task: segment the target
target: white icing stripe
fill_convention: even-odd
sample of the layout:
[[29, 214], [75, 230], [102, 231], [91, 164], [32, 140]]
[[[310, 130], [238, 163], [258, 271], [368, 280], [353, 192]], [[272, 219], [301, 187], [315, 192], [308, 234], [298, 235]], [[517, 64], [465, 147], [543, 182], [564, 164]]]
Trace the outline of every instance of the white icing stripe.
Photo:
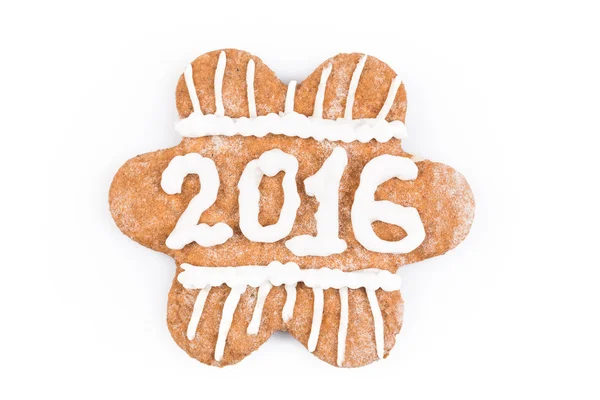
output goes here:
[[216, 109], [215, 114], [217, 116], [224, 116], [224, 110], [222, 94], [223, 81], [226, 63], [226, 53], [222, 50], [219, 56], [214, 78], [215, 102]]
[[250, 324], [248, 325], [247, 332], [250, 335], [255, 335], [258, 333], [261, 321], [263, 308], [267, 297], [269, 293], [273, 286], [268, 282], [264, 282], [259, 288], [255, 306]]
[[345, 352], [347, 332], [348, 322], [348, 288], [340, 288], [339, 293], [341, 306], [340, 311], [340, 318], [338, 334], [337, 362], [337, 365], [341, 367], [344, 361], [345, 357]]
[[294, 111], [294, 106], [295, 92], [297, 81], [293, 80], [289, 82], [286, 95], [285, 104], [285, 113], [290, 113]]
[[376, 345], [376, 349], [378, 358], [383, 358], [384, 352], [384, 329], [383, 320], [381, 312], [376, 294], [374, 290], [366, 290], [372, 313], [374, 322], [374, 326]]
[[193, 112], [200, 114], [202, 114], [197, 93], [195, 87], [193, 79], [193, 69], [190, 63], [186, 68], [184, 72], [184, 78], [193, 107]]
[[312, 323], [311, 330], [308, 342], [308, 350], [313, 353], [316, 348], [318, 341], [322, 319], [323, 314], [324, 302], [324, 296], [323, 289], [319, 287], [313, 287], [314, 299], [314, 305]]
[[211, 286], [207, 286], [201, 289], [196, 298], [192, 314], [188, 326], [187, 333], [187, 337], [189, 340], [193, 340], [203, 311], [206, 299], [211, 289]]
[[282, 317], [283, 321], [287, 323], [292, 319], [293, 315], [296, 298], [296, 283], [292, 284], [285, 284], [286, 296], [286, 300], [284, 306], [282, 310]]
[[357, 64], [352, 76], [347, 97], [344, 118], [352, 120], [353, 107], [354, 103], [355, 95], [359, 82], [362, 72], [368, 55], [363, 55]]
[[325, 95], [325, 91], [327, 82], [332, 69], [332, 65], [328, 64], [327, 66], [322, 69], [320, 81], [318, 87], [317, 93], [315, 99], [315, 103], [313, 111], [313, 117], [318, 118], [322, 118], [324, 97]]
[[262, 137], [270, 133], [303, 138], [311, 137], [317, 140], [342, 141], [346, 143], [357, 141], [364, 143], [374, 139], [380, 142], [386, 142], [393, 138], [401, 139], [407, 136], [405, 124], [401, 121], [388, 122], [384, 119], [369, 118], [349, 120], [343, 119], [332, 120], [314, 116], [308, 116], [295, 112], [290, 112], [285, 114], [278, 114], [272, 113], [251, 118], [244, 117], [236, 118], [214, 115], [204, 115], [193, 113], [187, 118], [179, 121], [175, 127], [176, 131], [185, 137], [201, 137], [218, 135], [231, 136], [236, 135]]
[[257, 116], [255, 100], [254, 83], [255, 68], [255, 64], [252, 59], [248, 62], [247, 69], [247, 73], [246, 77], [247, 87], [249, 114], [251, 118]]
[[224, 304], [215, 349], [215, 361], [221, 361], [223, 356], [226, 342], [233, 318], [233, 316], [239, 302], [241, 296], [246, 289], [246, 286], [236, 286], [231, 288], [231, 290]]
[[265, 282], [270, 282], [273, 286], [292, 285], [302, 281], [307, 287], [326, 289], [332, 288], [337, 289], [344, 287], [355, 289], [363, 287], [369, 290], [375, 290], [380, 288], [385, 291], [394, 291], [400, 289], [401, 277], [386, 270], [374, 269], [367, 269], [358, 271], [346, 272], [336, 269], [323, 268], [319, 269], [301, 269], [296, 263], [290, 262], [285, 264], [275, 261], [266, 266], [212, 267], [200, 267], [187, 264], [181, 264], [182, 271], [176, 279], [187, 289], [196, 289], [203, 288], [208, 285], [215, 287], [224, 284], [233, 287], [243, 285], [258, 287]]
[[379, 119], [385, 119], [387, 116], [393, 104], [398, 90], [402, 83], [402, 81], [398, 75], [392, 81], [388, 92], [386, 100], [379, 113], [377, 117]]

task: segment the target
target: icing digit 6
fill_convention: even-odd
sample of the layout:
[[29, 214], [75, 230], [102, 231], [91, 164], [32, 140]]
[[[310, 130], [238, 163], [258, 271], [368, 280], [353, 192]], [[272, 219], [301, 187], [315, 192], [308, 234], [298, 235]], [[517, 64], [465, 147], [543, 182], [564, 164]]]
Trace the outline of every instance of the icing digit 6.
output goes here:
[[[354, 234], [359, 243], [369, 250], [374, 252], [399, 254], [408, 253], [418, 247], [425, 238], [425, 231], [418, 211], [412, 207], [406, 207], [387, 201], [374, 201], [374, 195], [378, 186], [392, 178], [397, 178], [403, 180], [414, 180], [418, 174], [418, 168], [412, 160], [403, 157], [388, 155], [381, 155], [370, 160], [365, 166], [361, 174], [359, 186], [355, 193], [354, 201], [351, 211], [351, 218]], [[371, 224], [377, 220], [396, 225], [404, 229], [407, 234], [405, 238], [394, 242], [382, 240], [375, 233]]]

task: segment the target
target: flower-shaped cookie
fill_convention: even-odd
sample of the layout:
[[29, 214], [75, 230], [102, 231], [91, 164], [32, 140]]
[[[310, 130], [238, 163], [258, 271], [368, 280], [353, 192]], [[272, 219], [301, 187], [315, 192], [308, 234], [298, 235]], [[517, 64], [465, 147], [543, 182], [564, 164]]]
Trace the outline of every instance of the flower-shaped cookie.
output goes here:
[[235, 49], [206, 53], [192, 62], [178, 81], [175, 100], [181, 120], [175, 126], [183, 138], [179, 146], [134, 157], [120, 168], [111, 185], [109, 199], [112, 216], [123, 233], [139, 243], [173, 257], [178, 267], [168, 299], [168, 326], [175, 341], [191, 356], [206, 364], [221, 366], [235, 364], [263, 344], [275, 330], [288, 331], [318, 357], [331, 364], [346, 367], [362, 366], [388, 355], [402, 324], [403, 306], [396, 270], [401, 266], [445, 253], [466, 237], [474, 215], [474, 199], [465, 178], [447, 165], [416, 159], [402, 150], [400, 141], [405, 135], [406, 95], [403, 84], [391, 68], [376, 58], [359, 54], [340, 54], [322, 63], [304, 82], [283, 84], [259, 58]]

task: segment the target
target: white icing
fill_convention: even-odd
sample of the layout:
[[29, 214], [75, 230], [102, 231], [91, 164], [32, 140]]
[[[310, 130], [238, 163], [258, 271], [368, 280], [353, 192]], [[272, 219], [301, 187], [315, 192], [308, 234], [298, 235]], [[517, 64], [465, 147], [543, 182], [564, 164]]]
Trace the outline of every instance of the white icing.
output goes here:
[[250, 335], [255, 335], [258, 333], [261, 321], [262, 315], [262, 311], [267, 297], [270, 291], [273, 287], [270, 282], [263, 282], [259, 288], [255, 306], [250, 324], [248, 325], [247, 332]]
[[379, 119], [385, 119], [387, 116], [393, 104], [398, 90], [402, 83], [402, 81], [398, 75], [392, 81], [388, 92], [386, 100], [379, 113], [377, 117]]
[[[297, 210], [300, 204], [300, 199], [296, 184], [296, 175], [298, 168], [298, 162], [295, 157], [278, 149], [274, 149], [265, 152], [257, 159], [250, 161], [246, 166], [241, 176], [238, 184], [239, 194], [239, 224], [242, 232], [250, 241], [271, 243], [283, 238], [291, 232], [296, 216]], [[259, 185], [264, 175], [272, 177], [281, 171], [285, 171], [285, 175], [282, 182], [284, 194], [284, 201], [278, 222], [268, 226], [263, 226], [258, 222], [260, 195]]]
[[318, 119], [322, 118], [324, 97], [325, 95], [325, 91], [327, 82], [332, 69], [332, 65], [328, 64], [327, 66], [322, 69], [322, 71], [317, 91], [315, 99], [315, 102], [313, 110], [313, 117], [318, 118]]
[[213, 115], [203, 115], [195, 113], [177, 123], [175, 129], [184, 137], [199, 137], [212, 136], [216, 134], [227, 136], [241, 135], [247, 137], [252, 136], [261, 138], [270, 133], [302, 138], [313, 138], [317, 140], [341, 141], [347, 143], [358, 141], [362, 143], [366, 143], [374, 139], [380, 142], [386, 142], [393, 138], [401, 139], [407, 137], [406, 128], [402, 121], [396, 121], [388, 122], [384, 119], [369, 118], [348, 120], [341, 118], [336, 120], [319, 118], [315, 116], [309, 117], [296, 112], [280, 114], [272, 113], [251, 118], [243, 117], [235, 118]]
[[187, 332], [187, 336], [188, 340], [193, 340], [203, 311], [206, 299], [211, 289], [211, 285], [207, 285], [207, 286], [201, 289], [196, 298], [193, 310], [188, 327]]
[[348, 322], [348, 288], [339, 288], [340, 304], [340, 318], [338, 334], [337, 362], [337, 365], [341, 367], [344, 361], [345, 357], [345, 352], [347, 332]]
[[383, 358], [384, 352], [384, 327], [383, 320], [381, 312], [376, 294], [374, 290], [367, 289], [366, 291], [372, 313], [374, 322], [374, 328], [376, 345], [376, 349], [378, 358]]
[[223, 81], [226, 63], [226, 53], [222, 50], [219, 56], [214, 78], [215, 102], [216, 109], [215, 114], [217, 116], [224, 116], [224, 108], [222, 94]]
[[327, 256], [344, 252], [347, 247], [346, 242], [338, 237], [339, 224], [338, 201], [340, 181], [348, 161], [346, 151], [341, 147], [336, 147], [317, 173], [304, 180], [306, 195], [315, 196], [319, 202], [319, 207], [315, 215], [317, 226], [317, 236], [304, 235], [296, 236], [285, 243], [286, 247], [297, 256]]
[[190, 63], [186, 68], [184, 72], [184, 78], [193, 107], [193, 112], [198, 113], [200, 116], [202, 113], [199, 102], [193, 79], [193, 69]]
[[301, 282], [313, 289], [314, 296], [313, 315], [307, 348], [312, 352], [316, 349], [320, 332], [324, 305], [323, 290], [332, 288], [340, 290], [341, 309], [338, 336], [338, 365], [342, 365], [345, 355], [345, 346], [348, 323], [348, 289], [365, 288], [373, 315], [377, 352], [379, 357], [383, 357], [383, 320], [374, 290], [380, 289], [387, 291], [400, 290], [401, 277], [386, 270], [372, 269], [348, 272], [326, 268], [316, 269], [300, 269], [298, 265], [290, 262], [285, 264], [275, 261], [266, 266], [216, 267], [199, 267], [188, 264], [181, 264], [182, 271], [176, 278], [186, 289], [202, 288], [197, 297], [188, 327], [187, 335], [189, 340], [193, 340], [202, 312], [206, 298], [211, 288], [225, 284], [232, 288], [224, 304], [215, 351], [215, 360], [221, 361], [233, 316], [241, 295], [248, 286], [259, 288], [256, 302], [251, 321], [247, 329], [248, 335], [254, 335], [258, 333], [265, 301], [272, 287], [285, 285], [286, 299], [282, 312], [282, 319], [286, 323], [292, 319], [296, 298], [296, 283]]
[[[394, 178], [405, 180], [414, 180], [418, 174], [418, 168], [412, 160], [403, 157], [388, 155], [382, 155], [374, 158], [366, 164], [361, 174], [359, 186], [355, 193], [351, 213], [353, 231], [357, 241], [367, 249], [374, 252], [400, 254], [408, 253], [418, 247], [425, 238], [425, 230], [418, 212], [415, 208], [402, 206], [388, 201], [378, 201], [374, 199], [377, 187], [388, 180]], [[407, 236], [399, 241], [386, 241], [379, 238], [375, 233], [371, 224], [375, 221], [381, 221], [399, 226], [406, 232]]]
[[338, 289], [345, 287], [356, 289], [363, 287], [369, 290], [381, 289], [385, 291], [394, 291], [400, 289], [401, 279], [399, 275], [393, 274], [386, 270], [371, 268], [357, 271], [345, 272], [338, 269], [321, 268], [317, 269], [302, 269], [295, 263], [291, 262], [284, 264], [274, 260], [267, 266], [209, 267], [194, 266], [185, 263], [180, 266], [183, 270], [176, 279], [187, 289], [196, 289], [203, 288], [208, 285], [214, 287], [225, 284], [230, 287], [242, 286], [259, 287], [267, 281], [273, 286], [294, 285], [299, 282], [303, 282], [307, 287], [327, 289]]
[[257, 116], [255, 100], [254, 83], [255, 68], [255, 64], [252, 59], [248, 61], [247, 70], [246, 80], [247, 84], [249, 115], [252, 118]]
[[239, 302], [241, 296], [246, 289], [246, 286], [233, 286], [224, 304], [215, 349], [215, 361], [221, 361], [223, 356], [226, 342], [233, 318], [233, 316]]
[[362, 72], [368, 55], [363, 55], [357, 64], [353, 73], [351, 80], [347, 97], [344, 118], [350, 120], [352, 119], [353, 107], [354, 103], [355, 95], [359, 82]]
[[286, 300], [284, 306], [282, 310], [282, 318], [285, 323], [289, 322], [292, 319], [293, 315], [296, 298], [296, 283], [291, 284], [285, 284], [286, 296]]
[[307, 347], [310, 352], [314, 352], [316, 348], [318, 341], [323, 314], [324, 302], [324, 297], [323, 288], [317, 287], [313, 288], [314, 299], [314, 303], [312, 323], [311, 328], [310, 335], [308, 341]]
[[212, 246], [224, 243], [234, 234], [232, 230], [226, 223], [220, 223], [210, 226], [204, 223], [197, 224], [203, 212], [211, 206], [216, 200], [220, 183], [219, 176], [214, 161], [195, 153], [189, 153], [183, 156], [174, 157], [162, 174], [161, 187], [168, 194], [176, 194], [181, 193], [183, 181], [188, 174], [198, 174], [201, 185], [200, 193], [194, 196], [178, 220], [175, 227], [166, 240], [167, 248], [177, 250], [194, 241], [204, 247]]
[[284, 112], [287, 113], [285, 114], [294, 112], [294, 102], [295, 92], [297, 81], [293, 80], [289, 82], [286, 95]]

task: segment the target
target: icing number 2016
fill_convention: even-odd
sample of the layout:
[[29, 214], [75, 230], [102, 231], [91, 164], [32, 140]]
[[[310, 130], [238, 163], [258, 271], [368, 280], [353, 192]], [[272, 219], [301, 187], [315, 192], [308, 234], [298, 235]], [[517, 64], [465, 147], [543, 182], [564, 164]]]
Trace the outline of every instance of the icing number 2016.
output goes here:
[[[384, 253], [407, 253], [417, 248], [425, 239], [425, 231], [418, 212], [415, 208], [402, 206], [388, 201], [376, 201], [373, 197], [378, 186], [390, 179], [412, 180], [417, 177], [418, 171], [416, 164], [408, 158], [383, 154], [370, 160], [363, 169], [351, 211], [352, 228], [357, 241], [369, 251]], [[298, 162], [295, 157], [278, 149], [272, 149], [247, 164], [238, 183], [240, 224], [241, 232], [251, 241], [272, 243], [284, 238], [291, 232], [300, 203], [296, 182]], [[166, 241], [167, 247], [177, 250], [192, 242], [207, 247], [224, 243], [233, 235], [232, 229], [226, 223], [218, 223], [212, 226], [198, 222], [203, 212], [215, 202], [220, 184], [218, 173], [214, 161], [195, 153], [190, 153], [183, 156], [175, 156], [162, 174], [161, 186], [167, 194], [180, 194], [184, 178], [189, 174], [198, 174], [202, 189], [190, 202]], [[341, 147], [336, 147], [317, 173], [304, 181], [306, 193], [319, 201], [319, 208], [315, 215], [317, 226], [317, 236], [301, 235], [286, 241], [286, 247], [297, 256], [326, 256], [344, 252], [348, 245], [338, 235], [338, 192], [342, 176], [348, 161], [346, 151]], [[258, 187], [264, 175], [273, 176], [281, 171], [285, 173], [283, 181], [284, 200], [278, 223], [263, 227], [258, 220], [260, 193]], [[408, 235], [399, 241], [386, 241], [379, 238], [372, 228], [373, 221], [380, 221], [400, 226]]]

